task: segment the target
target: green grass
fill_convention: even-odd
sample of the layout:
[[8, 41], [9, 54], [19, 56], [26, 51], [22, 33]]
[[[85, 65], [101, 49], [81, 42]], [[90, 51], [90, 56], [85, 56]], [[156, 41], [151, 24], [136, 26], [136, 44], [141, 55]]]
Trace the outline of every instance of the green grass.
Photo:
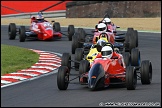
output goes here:
[[38, 62], [39, 58], [39, 54], [36, 54], [38, 53], [32, 51], [25, 48], [18, 47], [14, 46], [6, 45], [1, 44], [1, 75], [3, 75], [9, 73], [15, 72], [22, 69], [26, 69], [31, 67], [31, 66], [37, 62]]

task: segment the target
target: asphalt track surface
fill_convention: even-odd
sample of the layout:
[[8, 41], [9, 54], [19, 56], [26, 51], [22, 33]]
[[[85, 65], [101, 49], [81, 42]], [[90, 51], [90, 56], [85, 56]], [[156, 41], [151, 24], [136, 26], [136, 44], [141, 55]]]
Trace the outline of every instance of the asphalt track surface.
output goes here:
[[[124, 105], [124, 102], [131, 102], [131, 104], [138, 105], [146, 102], [146, 104], [152, 104], [161, 105], [161, 33], [149, 33], [139, 32], [139, 47], [141, 54], [141, 60], [151, 60], [153, 69], [153, 74], [152, 83], [149, 85], [142, 85], [139, 79], [137, 85], [136, 90], [127, 90], [127, 88], [114, 86], [106, 88], [102, 90], [96, 91], [90, 91], [86, 85], [72, 84], [69, 85], [67, 91], [62, 91], [58, 90], [57, 85], [57, 73], [46, 76], [30, 81], [6, 87], [1, 89], [1, 107], [99, 107], [99, 104], [105, 106], [106, 106], [106, 103], [111, 102]], [[7, 32], [7, 26], [1, 26], [1, 44], [11, 45], [16, 46], [32, 49], [34, 49], [46, 51], [50, 51], [60, 53], [67, 52], [71, 53], [71, 41], [68, 41], [68, 37], [64, 37], [58, 40], [50, 41], [27, 40], [24, 42], [19, 42], [18, 37], [14, 40], [9, 40]], [[86, 32], [90, 34], [90, 29], [87, 29]], [[65, 28], [60, 28], [63, 30], [68, 30]], [[77, 82], [79, 79], [74, 80]], [[122, 33], [121, 31], [117, 33]], [[74, 73], [76, 71], [71, 71]], [[133, 103], [136, 102], [137, 104]]]

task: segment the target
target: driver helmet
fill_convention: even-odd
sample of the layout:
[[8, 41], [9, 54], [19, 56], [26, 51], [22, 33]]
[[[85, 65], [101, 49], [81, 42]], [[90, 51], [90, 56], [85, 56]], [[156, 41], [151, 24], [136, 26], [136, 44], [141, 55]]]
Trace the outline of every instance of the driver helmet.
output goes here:
[[101, 52], [102, 47], [106, 44], [106, 41], [101, 39], [97, 41], [97, 47], [96, 47], [98, 52]]
[[111, 22], [110, 18], [104, 18], [102, 22], [106, 24], [111, 24]]
[[106, 28], [106, 24], [102, 23], [99, 23], [97, 27], [99, 32], [102, 33], [102, 32], [106, 32], [107, 26]]
[[38, 14], [36, 18], [38, 21], [44, 20], [44, 19], [43, 15], [39, 14]]
[[101, 50], [101, 54], [103, 58], [109, 58], [110, 59], [112, 57], [113, 53], [113, 49], [109, 46], [104, 46]]

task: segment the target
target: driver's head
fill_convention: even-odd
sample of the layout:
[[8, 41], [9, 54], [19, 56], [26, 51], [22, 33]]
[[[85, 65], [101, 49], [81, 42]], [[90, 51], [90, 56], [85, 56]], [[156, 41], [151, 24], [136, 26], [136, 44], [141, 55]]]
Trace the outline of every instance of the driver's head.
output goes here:
[[111, 24], [111, 22], [110, 18], [104, 18], [102, 22], [106, 24]]
[[106, 41], [101, 39], [97, 41], [97, 51], [100, 52], [101, 52], [102, 47], [106, 44]]
[[97, 27], [97, 28], [100, 33], [105, 32], [106, 32], [107, 27], [106, 24], [102, 23], [99, 23]]
[[39, 22], [40, 21], [44, 20], [44, 19], [43, 15], [39, 14], [38, 14], [36, 18]]
[[103, 58], [109, 58], [110, 59], [112, 57], [113, 53], [113, 49], [109, 46], [104, 46], [101, 50], [101, 54]]

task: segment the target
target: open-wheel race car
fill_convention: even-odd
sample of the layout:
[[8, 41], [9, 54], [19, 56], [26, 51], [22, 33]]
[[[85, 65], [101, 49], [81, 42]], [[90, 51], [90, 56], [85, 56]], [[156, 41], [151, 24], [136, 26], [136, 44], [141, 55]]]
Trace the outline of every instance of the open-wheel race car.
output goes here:
[[93, 33], [91, 34], [86, 33], [84, 29], [82, 28], [78, 28], [78, 32], [74, 34], [74, 36], [72, 38], [72, 43], [71, 50], [72, 54], [74, 54], [77, 47], [78, 48], [83, 48], [87, 50], [88, 50], [88, 47], [89, 49], [91, 45], [96, 44], [96, 43], [100, 38], [102, 34], [103, 36], [103, 33], [104, 33], [105, 37], [107, 37], [107, 41], [112, 43], [117, 47], [118, 47], [120, 51], [129, 52], [131, 52], [131, 49], [138, 47], [138, 31], [133, 29], [134, 28], [128, 28], [126, 33], [119, 34], [115, 34], [110, 32], [105, 31], [107, 32], [102, 32], [94, 31], [92, 30]]
[[[31, 24], [29, 28], [27, 30], [25, 26], [21, 26], [18, 28], [17, 28], [15, 23], [10, 23], [8, 27], [8, 31], [9, 39], [12, 40], [13, 40], [17, 37], [15, 36], [19, 36], [19, 40], [20, 42], [24, 42], [27, 39], [31, 39], [35, 38], [39, 40], [53, 40], [51, 39], [56, 38], [61, 39], [62, 37], [62, 35], [64, 35], [68, 36], [69, 41], [73, 40], [72, 39], [72, 35], [73, 36], [75, 32], [74, 25], [70, 25], [68, 26], [68, 30], [65, 32], [68, 32], [68, 34], [65, 34], [61, 32], [60, 22], [59, 24], [59, 22], [55, 22], [54, 20], [50, 22], [49, 22], [43, 18], [37, 18], [33, 16], [31, 18]], [[38, 13], [38, 17], [41, 17], [41, 15], [42, 14]]]
[[[117, 56], [112, 56], [112, 58], [105, 58], [101, 56], [100, 56], [95, 59], [94, 60], [92, 64], [87, 60], [76, 61], [71, 59], [71, 55], [68, 53], [63, 53], [62, 58], [61, 65], [58, 70], [57, 77], [57, 85], [59, 90], [67, 90], [69, 84], [76, 84], [76, 82], [71, 82], [74, 80], [78, 78], [79, 78], [79, 80], [78, 84], [85, 85], [87, 85], [90, 90], [97, 90], [100, 88], [104, 88], [110, 86], [108, 85], [117, 84], [123, 84], [127, 89], [128, 90], [136, 90], [137, 80], [141, 80], [142, 85], [143, 84], [150, 84], [152, 79], [152, 65], [150, 61], [148, 60], [144, 60], [140, 63], [140, 53], [138, 49], [134, 48], [131, 52], [131, 58], [130, 56], [128, 52], [127, 52], [123, 55], [124, 59], [124, 62], [126, 66], [125, 68], [121, 62], [121, 58], [115, 57]], [[70, 71], [75, 68], [76, 68], [75, 63], [79, 63], [79, 70], [78, 74], [74, 74], [75, 77], [71, 79], [70, 76], [74, 76], [73, 75]], [[108, 52], [102, 53], [101, 51], [102, 55], [107, 54], [108, 54]], [[72, 62], [74, 62], [74, 66], [72, 66]]]

